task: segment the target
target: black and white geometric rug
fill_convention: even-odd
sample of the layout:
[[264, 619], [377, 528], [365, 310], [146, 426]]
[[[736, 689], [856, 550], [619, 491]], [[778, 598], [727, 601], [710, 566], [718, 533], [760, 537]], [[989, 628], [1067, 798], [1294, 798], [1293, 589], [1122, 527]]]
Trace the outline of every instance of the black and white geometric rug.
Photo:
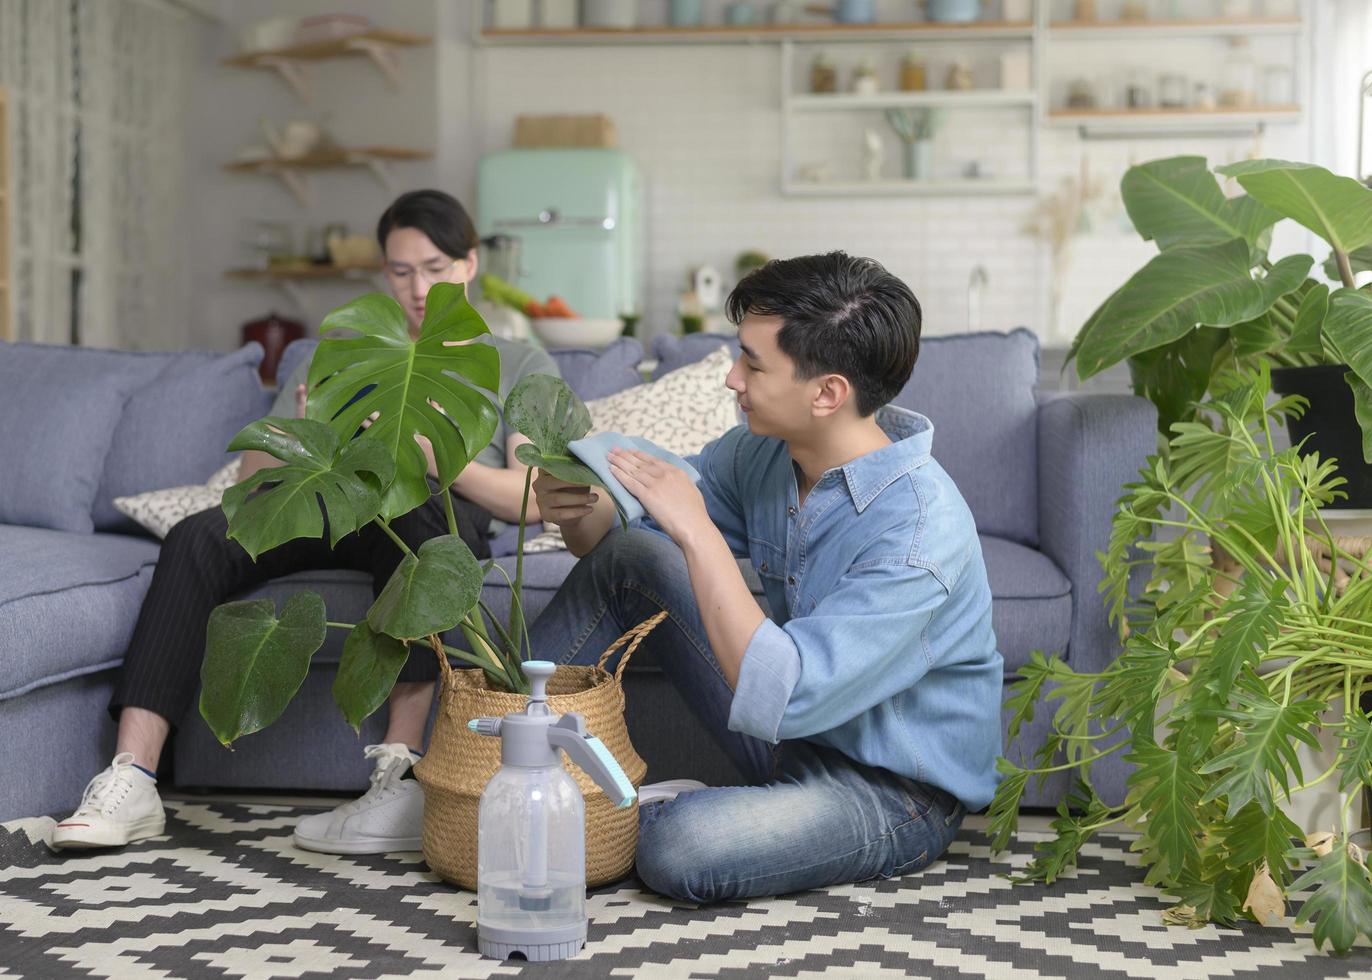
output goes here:
[[945, 859], [913, 877], [701, 909], [679, 905], [641, 891], [633, 880], [591, 893], [589, 944], [578, 958], [557, 964], [499, 963], [475, 953], [475, 897], [430, 875], [418, 854], [336, 857], [298, 851], [289, 840], [304, 807], [217, 802], [169, 801], [168, 833], [161, 838], [112, 852], [56, 855], [29, 838], [42, 832], [42, 821], [27, 821], [0, 827], [0, 978], [294, 977], [373, 978], [429, 974], [446, 977], [666, 978], [969, 977], [995, 978], [1080, 977], [1102, 980], [1133, 978], [1347, 978], [1372, 976], [1372, 949], [1356, 949], [1344, 959], [1316, 951], [1307, 933], [1278, 927], [1184, 929], [1162, 925], [1167, 896], [1144, 885], [1127, 837], [1106, 836], [1084, 849], [1076, 876], [1049, 887], [1011, 884], [1003, 875], [1025, 866], [1038, 834], [1023, 833], [1010, 852], [991, 859], [982, 820], [971, 820]]

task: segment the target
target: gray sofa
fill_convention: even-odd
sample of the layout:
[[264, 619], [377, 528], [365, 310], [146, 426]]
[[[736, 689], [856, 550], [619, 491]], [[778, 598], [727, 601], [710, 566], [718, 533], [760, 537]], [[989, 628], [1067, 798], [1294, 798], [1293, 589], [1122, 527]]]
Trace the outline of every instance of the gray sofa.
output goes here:
[[[0, 460], [27, 462], [0, 472], [0, 741], [22, 764], [23, 778], [0, 783], [0, 820], [71, 808], [89, 776], [109, 762], [114, 730], [105, 705], [157, 558], [158, 544], [121, 518], [107, 502], [114, 495], [202, 481], [228, 459], [221, 449], [242, 424], [265, 413], [271, 400], [254, 376], [260, 350], [254, 344], [232, 354], [147, 354], [0, 344]], [[993, 622], [1010, 681], [1033, 650], [1065, 650], [1072, 664], [1089, 669], [1105, 666], [1118, 648], [1096, 589], [1100, 576], [1095, 551], [1104, 549], [1116, 498], [1154, 446], [1154, 410], [1144, 399], [1111, 395], [1038, 395], [1038, 345], [1030, 331], [925, 339], [913, 378], [896, 402], [929, 415], [935, 424], [934, 454], [959, 484], [977, 520], [994, 600]], [[169, 760], [173, 780], [180, 787], [354, 791], [368, 783], [360, 745], [379, 739], [385, 721], [374, 715], [358, 738], [343, 721], [329, 694], [343, 638], [332, 631], [301, 692], [279, 723], [224, 750], [193, 711], [181, 721]], [[647, 643], [628, 674], [628, 724], [652, 779], [689, 776], [720, 784], [737, 775], [654, 666]], [[599, 397], [640, 381], [641, 346], [627, 338], [602, 351], [554, 351], [563, 375], [584, 399]], [[322, 592], [332, 619], [356, 621], [371, 601], [366, 578], [351, 572], [319, 571], [291, 575], [252, 594], [282, 599], [303, 586]], [[525, 557], [526, 602], [531, 616], [543, 608], [575, 559], [560, 552]], [[724, 337], [658, 338], [655, 376], [705, 355]], [[1027, 756], [1042, 744], [1049, 712], [1040, 711], [1009, 752]], [[1062, 773], [1026, 795], [1028, 805], [1055, 805], [1068, 788]], [[498, 612], [509, 608], [509, 590], [493, 571], [485, 597]], [[1121, 792], [1125, 768], [1112, 764], [1096, 774], [1111, 795]], [[286, 352], [281, 377], [311, 349], [302, 342]]]

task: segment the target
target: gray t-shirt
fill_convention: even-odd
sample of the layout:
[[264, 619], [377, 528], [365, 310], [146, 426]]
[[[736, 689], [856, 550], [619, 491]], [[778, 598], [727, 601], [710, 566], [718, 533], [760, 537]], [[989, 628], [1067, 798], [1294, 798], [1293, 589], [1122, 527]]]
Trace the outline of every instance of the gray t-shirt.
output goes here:
[[[476, 340], [494, 346], [500, 355], [500, 376], [497, 406], [500, 411], [500, 418], [491, 442], [476, 455], [475, 461], [491, 467], [502, 468], [507, 466], [506, 445], [508, 438], [513, 432], [506, 424], [503, 413], [504, 402], [515, 385], [528, 374], [539, 373], [560, 377], [560, 373], [555, 362], [545, 350], [524, 342], [508, 340], [494, 335], [485, 335]], [[291, 418], [296, 414], [296, 388], [308, 380], [309, 359], [302, 361], [280, 388], [269, 415]]]

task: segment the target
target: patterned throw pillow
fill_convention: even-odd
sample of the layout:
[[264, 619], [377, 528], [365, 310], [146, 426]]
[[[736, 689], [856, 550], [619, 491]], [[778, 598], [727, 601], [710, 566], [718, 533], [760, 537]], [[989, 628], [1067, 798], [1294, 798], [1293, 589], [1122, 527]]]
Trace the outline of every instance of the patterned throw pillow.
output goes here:
[[112, 502], [116, 510], [135, 521], [161, 539], [165, 537], [172, 527], [188, 516], [216, 507], [221, 503], [224, 491], [238, 481], [239, 460], [236, 458], [209, 478], [205, 484], [181, 486], [124, 497], [115, 497]]
[[[591, 434], [610, 431], [643, 437], [683, 457], [695, 455], [707, 444], [738, 424], [739, 418], [736, 395], [723, 384], [734, 360], [729, 350], [722, 348], [699, 360], [669, 373], [654, 381], [632, 387], [586, 404], [592, 420]], [[566, 547], [556, 525], [545, 525], [546, 531], [525, 541], [525, 554], [557, 550]]]

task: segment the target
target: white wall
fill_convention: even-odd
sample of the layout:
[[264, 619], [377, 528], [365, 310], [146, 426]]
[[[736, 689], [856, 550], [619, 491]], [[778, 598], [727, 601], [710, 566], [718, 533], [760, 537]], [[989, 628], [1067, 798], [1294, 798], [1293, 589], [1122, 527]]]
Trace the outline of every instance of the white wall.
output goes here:
[[[1111, 187], [1105, 201], [1088, 210], [1089, 231], [1074, 238], [1070, 264], [1062, 272], [1065, 299], [1055, 320], [1050, 311], [1052, 264], [1046, 244], [1023, 231], [1036, 199], [1030, 196], [934, 198], [789, 198], [780, 196], [779, 46], [773, 45], [506, 47], [472, 45], [468, 0], [407, 0], [387, 5], [386, 25], [437, 33], [435, 46], [407, 57], [407, 90], [396, 96], [366, 64], [326, 63], [317, 68], [322, 107], [332, 107], [331, 126], [344, 139], [435, 147], [437, 160], [404, 171], [408, 187], [434, 182], [471, 202], [476, 159], [507, 144], [515, 115], [524, 112], [603, 112], [615, 118], [622, 147], [640, 163], [648, 190], [647, 331], [669, 330], [688, 267], [707, 262], [730, 274], [736, 253], [753, 247], [778, 256], [839, 248], [873, 256], [911, 283], [925, 308], [926, 331], [932, 335], [967, 329], [967, 277], [979, 263], [991, 277], [982, 312], [983, 329], [1030, 325], [1048, 345], [1064, 345], [1095, 305], [1153, 253], [1126, 225], [1114, 190], [1123, 171], [1134, 162], [1183, 152], [1207, 155], [1214, 163], [1255, 154], [1302, 159], [1312, 156], [1309, 123], [1271, 127], [1257, 145], [1249, 138], [1082, 142], [1074, 130], [1048, 129], [1042, 133], [1039, 191], [1049, 194], [1083, 165]], [[267, 74], [209, 67], [201, 78], [192, 176], [203, 221], [221, 227], [227, 214], [240, 224], [277, 215], [320, 223], [337, 218], [367, 230], [390, 196], [366, 174], [324, 174], [316, 179], [316, 203], [306, 212], [269, 179], [225, 174], [220, 166], [241, 144], [258, 141], [256, 116], [290, 119], [304, 111], [280, 81]], [[204, 318], [189, 327], [194, 343], [232, 347], [238, 323], [289, 304], [270, 289], [223, 282], [219, 272], [243, 259], [234, 231], [214, 235], [196, 261]], [[1024, 140], [1000, 113], [947, 130], [935, 165], [948, 172], [966, 158], [1010, 159]], [[380, 19], [377, 4], [301, 0], [274, 4], [256, 0], [231, 6], [235, 25], [281, 10], [298, 14], [354, 9]], [[898, 144], [877, 117], [828, 123], [849, 129], [833, 155], [848, 158], [867, 124], [883, 130], [890, 173], [898, 166]], [[1194, 49], [1153, 45], [1147, 57], [1156, 70], [1196, 68]], [[356, 291], [342, 287], [313, 287], [305, 322], [313, 329], [324, 312]], [[210, 66], [233, 42], [223, 30]], [[1106, 70], [1119, 48], [1092, 55]], [[643, 7], [660, 20], [665, 3], [648, 1]], [[1288, 247], [1303, 247], [1301, 236], [1292, 235]]]
[[[220, 66], [220, 59], [238, 51], [238, 32], [247, 24], [271, 16], [297, 17], [338, 12], [367, 14], [386, 27], [430, 35], [436, 30], [435, 0], [392, 0], [384, 6], [360, 0], [235, 0], [219, 7], [225, 23], [203, 30], [189, 139], [193, 240], [191, 322], [185, 326], [186, 345], [230, 350], [239, 344], [239, 326], [272, 310], [299, 320], [312, 332], [326, 313], [359, 293], [359, 286], [350, 282], [306, 285], [307, 307], [300, 310], [277, 286], [224, 279], [224, 269], [248, 264], [251, 253], [244, 247], [259, 220], [288, 221], [299, 236], [309, 227], [342, 220], [351, 231], [373, 234], [377, 218], [394, 195], [364, 169], [342, 169], [312, 174], [310, 205], [303, 208], [275, 178], [227, 172], [223, 167], [243, 146], [264, 144], [259, 117], [280, 123], [297, 118], [321, 121], [339, 143], [350, 145], [394, 145], [434, 150], [437, 146], [438, 59], [433, 46], [407, 49], [402, 66], [404, 87], [393, 91], [375, 68], [361, 58], [323, 61], [312, 66], [314, 104], [306, 106], [275, 73]], [[398, 191], [438, 183], [438, 160], [395, 164]]]

